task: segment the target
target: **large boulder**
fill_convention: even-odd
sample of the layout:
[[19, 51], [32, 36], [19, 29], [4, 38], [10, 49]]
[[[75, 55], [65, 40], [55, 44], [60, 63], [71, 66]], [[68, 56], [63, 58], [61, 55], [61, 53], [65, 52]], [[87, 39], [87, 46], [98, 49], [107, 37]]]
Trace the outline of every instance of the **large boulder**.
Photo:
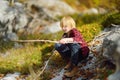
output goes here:
[[[117, 31], [118, 32], [120, 32], [120, 25], [116, 25], [112, 24], [111, 27], [109, 27], [105, 28], [101, 33], [100, 31], [100, 34], [93, 39], [90, 43], [89, 45], [91, 46], [89, 46], [91, 51], [92, 52], [97, 56], [101, 56], [109, 58], [111, 58], [111, 57], [105, 54], [103, 54], [102, 47], [103, 49], [103, 45], [102, 45], [105, 38], [109, 36], [111, 36], [109, 35]], [[115, 36], [113, 38], [117, 36], [115, 34]]]
[[99, 57], [103, 57], [104, 58], [112, 61], [114, 65], [115, 64], [116, 65], [116, 69], [115, 72], [108, 77], [108, 80], [119, 80], [120, 78], [120, 25], [111, 25], [113, 26], [104, 29], [100, 34], [101, 35], [96, 36], [94, 40], [91, 42], [90, 47], [91, 52], [93, 52], [99, 59]]
[[103, 48], [102, 46], [103, 50], [103, 54], [109, 56], [110, 58], [111, 56], [114, 61], [115, 61], [116, 69], [115, 73], [114, 73], [108, 77], [108, 80], [119, 80], [120, 78], [120, 31], [114, 31], [116, 32], [112, 32], [106, 37], [105, 38], [103, 41]]
[[24, 6], [20, 3], [16, 2], [15, 1], [14, 6], [10, 6], [8, 1], [2, 0], [0, 0], [0, 9], [1, 7], [0, 12], [0, 30], [1, 36], [2, 36], [7, 39], [10, 38], [14, 37], [12, 38], [16, 39], [17, 39], [17, 37], [15, 38], [15, 36], [9, 37], [9, 33], [11, 36], [11, 34], [15, 34], [19, 29], [24, 28], [27, 24], [28, 21], [24, 11]]

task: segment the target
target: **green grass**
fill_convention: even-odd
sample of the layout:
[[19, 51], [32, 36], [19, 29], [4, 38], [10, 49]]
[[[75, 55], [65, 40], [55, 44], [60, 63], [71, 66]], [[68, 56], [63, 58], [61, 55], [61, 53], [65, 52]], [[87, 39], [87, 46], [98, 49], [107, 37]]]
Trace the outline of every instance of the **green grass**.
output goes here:
[[4, 57], [1, 56], [0, 59], [0, 66], [1, 64], [0, 68], [0, 72], [2, 73], [6, 73], [11, 72], [18, 71], [22, 73], [28, 73], [29, 72], [28, 69], [29, 66], [33, 66], [40, 67], [42, 64], [42, 55], [41, 57], [42, 54], [40, 50], [41, 49], [40, 46], [36, 47], [29, 46], [19, 49], [12, 49], [7, 51], [9, 54]]
[[13, 42], [9, 42], [5, 41], [7, 42], [3, 41], [0, 37], [0, 52], [5, 52], [6, 50], [7, 48], [7, 50], [13, 47], [14, 43]]

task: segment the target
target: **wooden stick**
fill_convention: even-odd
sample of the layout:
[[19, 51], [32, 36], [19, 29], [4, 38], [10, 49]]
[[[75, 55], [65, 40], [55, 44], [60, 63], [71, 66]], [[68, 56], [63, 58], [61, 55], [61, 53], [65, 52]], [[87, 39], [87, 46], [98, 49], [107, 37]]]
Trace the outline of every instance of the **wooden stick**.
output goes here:
[[47, 42], [54, 43], [58, 43], [58, 41], [46, 40], [11, 40], [14, 42]]
[[[59, 41], [46, 40], [12, 40], [10, 41], [17, 42], [44, 42], [55, 43], [59, 43]], [[66, 42], [69, 43], [82, 43], [80, 42]]]

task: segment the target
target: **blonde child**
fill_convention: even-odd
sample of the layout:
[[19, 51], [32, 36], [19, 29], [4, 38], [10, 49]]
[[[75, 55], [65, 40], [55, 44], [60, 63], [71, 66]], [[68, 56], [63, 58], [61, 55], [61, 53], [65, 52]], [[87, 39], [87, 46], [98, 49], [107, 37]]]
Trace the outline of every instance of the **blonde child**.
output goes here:
[[87, 58], [89, 53], [89, 49], [86, 42], [84, 40], [80, 32], [76, 29], [76, 25], [75, 22], [72, 17], [68, 16], [64, 17], [61, 19], [60, 25], [62, 29], [64, 32], [63, 36], [62, 37], [59, 41], [60, 42], [55, 44], [55, 49], [59, 52], [61, 56], [67, 63], [67, 64], [64, 68], [65, 70], [69, 70], [69, 71], [63, 74], [67, 77], [72, 77], [77, 73], [78, 69], [78, 63], [83, 60]]

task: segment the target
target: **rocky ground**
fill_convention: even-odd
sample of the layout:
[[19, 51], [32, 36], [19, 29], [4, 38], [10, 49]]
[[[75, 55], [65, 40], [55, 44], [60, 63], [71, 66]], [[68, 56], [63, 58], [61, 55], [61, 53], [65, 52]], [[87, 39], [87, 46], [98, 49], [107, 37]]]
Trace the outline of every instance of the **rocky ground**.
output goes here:
[[53, 75], [51, 75], [51, 80], [97, 80], [95, 79], [100, 80], [102, 79], [100, 79], [101, 75], [101, 74], [105, 75], [103, 76], [107, 78], [108, 74], [107, 76], [107, 69], [113, 69], [113, 71], [115, 66], [108, 60], [99, 60], [99, 62], [97, 58], [96, 60], [96, 57], [91, 53], [87, 59], [81, 62], [78, 66], [79, 66], [79, 70], [74, 77], [70, 78], [66, 78], [64, 75], [65, 70], [63, 68], [64, 66], [58, 69], [57, 67], [55, 70], [55, 67], [53, 67], [48, 71], [52, 72]]

